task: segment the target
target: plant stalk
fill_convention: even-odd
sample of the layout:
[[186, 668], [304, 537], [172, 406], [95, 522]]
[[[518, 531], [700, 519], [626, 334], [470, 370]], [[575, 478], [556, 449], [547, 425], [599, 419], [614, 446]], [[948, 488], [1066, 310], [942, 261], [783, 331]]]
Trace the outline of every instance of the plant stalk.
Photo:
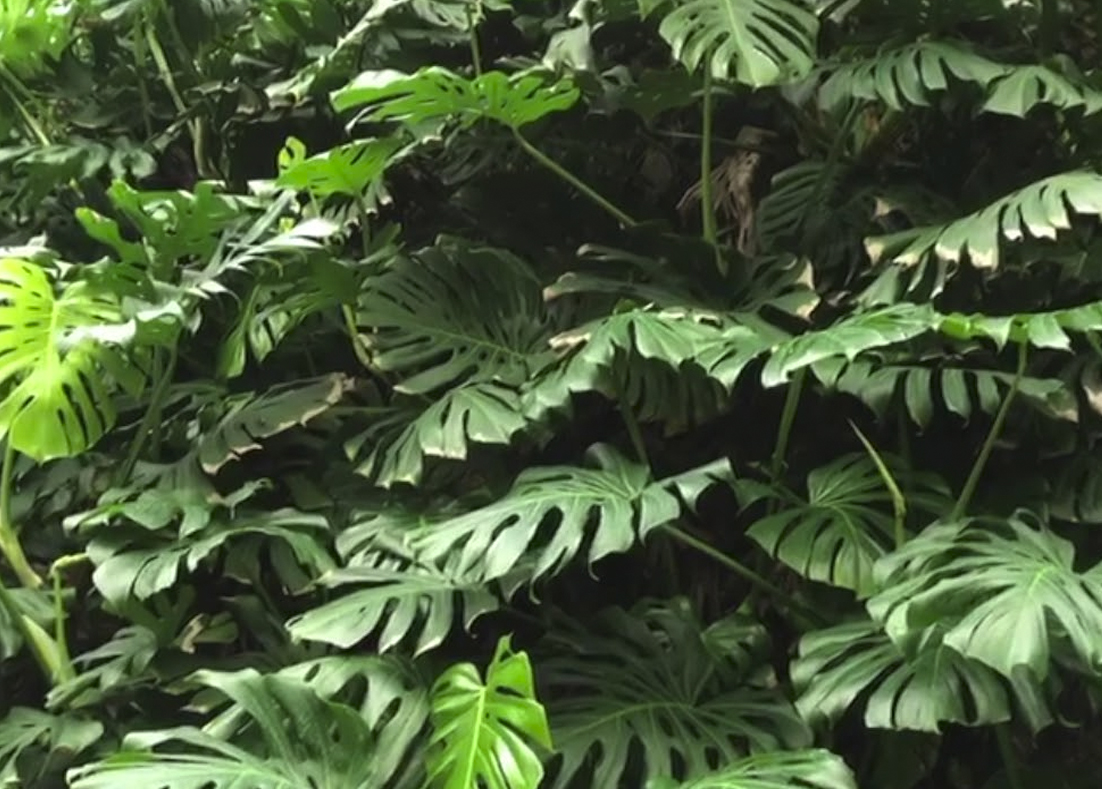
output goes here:
[[787, 448], [802, 392], [806, 376], [806, 368], [800, 368], [794, 375], [789, 384], [778, 430], [777, 438], [769, 469], [772, 480], [777, 481], [783, 471], [787, 452]]
[[56, 679], [54, 669], [50, 657], [45, 651], [42, 644], [32, 631], [24, 613], [6, 586], [0, 581], [0, 608], [6, 611], [13, 624], [23, 638], [27, 649], [31, 652], [43, 673], [51, 681]]
[[11, 500], [13, 480], [13, 469], [15, 454], [9, 435], [5, 448], [2, 464], [0, 468], [0, 549], [23, 586], [29, 589], [37, 589], [42, 585], [43, 581], [30, 565], [25, 554], [11, 518]]
[[89, 558], [86, 553], [63, 555], [51, 565], [49, 573], [53, 581], [54, 605], [54, 641], [57, 648], [58, 658], [58, 675], [63, 681], [75, 678], [76, 674], [72, 661], [67, 639], [66, 624], [67, 617], [63, 599], [62, 572], [68, 568], [86, 562]]
[[1002, 430], [1013, 402], [1018, 392], [1026, 367], [1028, 356], [1028, 342], [1024, 340], [1020, 343], [1018, 363], [1014, 378], [990, 429], [950, 516], [953, 521], [964, 517], [973, 497], [983, 472]]
[[702, 233], [705, 240], [716, 249], [717, 264], [722, 269], [723, 263], [718, 251], [718, 238], [714, 202], [714, 185], [712, 175], [713, 165], [712, 156], [713, 114], [712, 77], [710, 68], [706, 66], [704, 70], [702, 122], [702, 135], [700, 165]]
[[630, 227], [638, 224], [635, 220], [597, 192], [590, 186], [543, 153], [525, 138], [517, 129], [513, 129], [514, 136], [518, 143], [525, 152], [535, 160], [572, 186], [594, 203], [612, 216], [624, 227]]
[[150, 402], [140, 423], [136, 435], [131, 443], [126, 457], [118, 473], [117, 484], [124, 485], [129, 481], [149, 437], [160, 420], [164, 399], [174, 375], [178, 357], [177, 345], [173, 345], [169, 352], [169, 357], [159, 375], [150, 398]]
[[851, 422], [850, 425], [863, 445], [876, 467], [889, 492], [892, 502], [895, 545], [896, 549], [901, 548], [906, 542], [905, 524], [906, 520], [906, 500], [900, 488], [880, 454], [856, 425]]
[[820, 616], [777, 586], [746, 566], [704, 541], [671, 524], [661, 527], [663, 531], [676, 540], [706, 555], [723, 565], [755, 587], [768, 594], [817, 625], [825, 624]]
[[626, 397], [626, 382], [627, 376], [625, 367], [625, 372], [621, 377], [619, 389], [619, 406], [629, 437], [638, 460], [650, 470], [651, 466], [639, 423]]
[[468, 26], [468, 37], [475, 77], [478, 78], [482, 76], [482, 59], [477, 29], [477, 21], [475, 15], [472, 11], [472, 6], [468, 4], [466, 10], [466, 15]]

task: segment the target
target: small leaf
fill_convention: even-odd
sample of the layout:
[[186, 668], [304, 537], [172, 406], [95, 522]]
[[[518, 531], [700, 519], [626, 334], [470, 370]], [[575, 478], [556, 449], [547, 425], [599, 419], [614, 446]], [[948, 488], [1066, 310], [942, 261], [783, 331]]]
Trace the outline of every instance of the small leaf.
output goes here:
[[526, 653], [513, 651], [508, 636], [500, 640], [483, 682], [476, 667], [466, 663], [452, 666], [437, 681], [433, 688], [431, 717], [433, 729], [428, 768], [429, 777], [445, 789], [470, 789], [477, 786], [487, 789], [537, 789], [544, 772], [540, 757], [533, 745], [549, 749], [552, 743], [545, 712], [536, 699], [532, 671]]

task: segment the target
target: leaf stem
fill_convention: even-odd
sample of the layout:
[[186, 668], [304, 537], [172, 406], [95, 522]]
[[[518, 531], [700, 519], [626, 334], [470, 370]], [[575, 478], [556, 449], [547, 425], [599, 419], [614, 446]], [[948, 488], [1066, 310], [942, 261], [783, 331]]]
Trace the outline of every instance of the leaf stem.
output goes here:
[[513, 129], [514, 136], [518, 143], [525, 152], [542, 165], [571, 185], [593, 202], [615, 218], [622, 226], [629, 227], [638, 224], [634, 219], [601, 195], [579, 178], [567, 170], [542, 152], [526, 139], [518, 129]]
[[68, 644], [66, 628], [66, 613], [63, 599], [62, 572], [68, 568], [81, 564], [89, 560], [87, 553], [80, 553], [63, 556], [54, 561], [50, 568], [49, 573], [53, 581], [54, 607], [54, 641], [57, 647], [58, 659], [58, 676], [63, 681], [73, 679], [76, 675], [73, 665]]
[[50, 656], [44, 651], [44, 646], [32, 631], [25, 614], [15, 600], [11, 591], [0, 581], [0, 608], [6, 611], [14, 626], [22, 637], [27, 648], [33, 655], [44, 675], [52, 681], [55, 677], [54, 670]]
[[850, 425], [873, 461], [881, 477], [889, 491], [893, 507], [895, 547], [900, 549], [906, 541], [905, 523], [906, 519], [906, 500], [899, 486], [881, 456], [856, 425], [851, 422]]
[[729, 569], [755, 587], [767, 593], [816, 624], [823, 624], [823, 618], [783, 590], [737, 560], [727, 555], [708, 543], [692, 535], [672, 524], [667, 524], [661, 527], [663, 531], [676, 540], [706, 555]]
[[15, 453], [9, 436], [6, 442], [0, 473], [0, 550], [25, 588], [36, 589], [42, 585], [42, 579], [29, 564], [11, 519], [11, 501]]
[[630, 439], [638, 460], [650, 470], [651, 467], [646, 447], [638, 421], [626, 396], [627, 384], [627, 366], [625, 365], [623, 374], [620, 378], [618, 403]]
[[722, 269], [723, 262], [718, 250], [718, 239], [714, 206], [714, 187], [712, 175], [713, 165], [712, 159], [713, 109], [712, 80], [711, 69], [707, 67], [704, 70], [702, 119], [702, 135], [700, 161], [702, 229], [704, 240], [715, 248], [717, 265]]
[[135, 436], [131, 443], [126, 457], [118, 473], [117, 484], [124, 485], [129, 481], [147, 441], [160, 417], [164, 399], [175, 372], [178, 356], [178, 347], [174, 343], [169, 352], [169, 356], [160, 372], [145, 413], [142, 418]]
[[973, 466], [950, 516], [954, 520], [962, 518], [968, 509], [988, 460], [1000, 435], [1012, 404], [1018, 392], [1026, 367], [1028, 356], [1028, 342], [1024, 340], [1019, 344], [1019, 355], [1017, 368], [1011, 384]]
[[482, 59], [477, 29], [477, 21], [475, 16], [472, 12], [472, 5], [468, 4], [466, 8], [466, 15], [468, 26], [468, 37], [472, 60], [475, 77], [478, 78], [482, 76], [482, 67], [481, 63]]
[[777, 438], [769, 469], [772, 480], [777, 481], [783, 471], [791, 432], [802, 393], [806, 376], [806, 367], [797, 370], [789, 384], [778, 430]]

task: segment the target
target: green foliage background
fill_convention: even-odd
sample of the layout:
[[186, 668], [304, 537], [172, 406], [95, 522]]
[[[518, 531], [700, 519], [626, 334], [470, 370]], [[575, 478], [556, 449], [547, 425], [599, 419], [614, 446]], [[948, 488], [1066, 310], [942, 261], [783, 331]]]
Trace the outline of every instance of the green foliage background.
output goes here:
[[1096, 787], [1101, 772], [1102, 638], [1102, 343], [1102, 78], [1096, 71], [1102, 15], [1083, 0], [9, 0], [0, 3], [0, 770], [0, 786], [39, 789], [1002, 789]]

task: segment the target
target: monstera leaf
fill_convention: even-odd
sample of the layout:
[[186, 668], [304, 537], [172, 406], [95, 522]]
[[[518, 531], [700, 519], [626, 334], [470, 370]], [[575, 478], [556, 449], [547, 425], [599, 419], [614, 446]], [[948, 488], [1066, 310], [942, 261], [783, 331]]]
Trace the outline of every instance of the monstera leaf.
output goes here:
[[1026, 237], [1055, 239], [1058, 231], [1070, 229], [1072, 213], [1099, 216], [1102, 212], [1102, 175], [1087, 171], [1073, 171], [1044, 179], [1014, 192], [975, 213], [947, 224], [913, 229], [868, 239], [865, 243], [873, 260], [888, 260], [905, 265], [915, 265], [931, 254], [945, 261], [958, 262], [966, 256], [976, 268], [996, 269], [1000, 261], [999, 240], [1018, 241]]
[[784, 697], [767, 687], [768, 673], [758, 675], [768, 651], [768, 640], [761, 625], [741, 617], [729, 617], [705, 627], [685, 599], [664, 603], [643, 603], [634, 614], [613, 608], [600, 614], [596, 628], [561, 627], [548, 636], [551, 653], [540, 665], [541, 690], [546, 688], [554, 743], [560, 757], [552, 786], [621, 786], [636, 757], [643, 760], [643, 778], [696, 777], [752, 752], [808, 746], [811, 735]]
[[535, 579], [558, 571], [583, 551], [590, 565], [611, 554], [626, 552], [651, 532], [680, 516], [683, 497], [691, 501], [707, 488], [731, 475], [729, 463], [724, 459], [658, 482], [651, 481], [646, 467], [629, 461], [610, 447], [600, 445], [590, 450], [598, 468], [562, 467], [536, 467], [523, 471], [509, 492], [497, 502], [449, 520], [422, 528], [410, 537], [410, 548], [421, 561], [438, 562], [454, 556], [458, 572], [489, 580], [505, 577], [526, 558], [532, 560], [531, 577]]
[[673, 0], [671, 9], [662, 20], [659, 32], [672, 48], [674, 55], [693, 72], [703, 63], [715, 78], [724, 80], [730, 77], [753, 87], [759, 87], [798, 80], [810, 71], [814, 62], [818, 22], [816, 16], [803, 0]]
[[[744, 507], [761, 498], [774, 502], [778, 511], [755, 522], [747, 532], [762, 548], [807, 578], [854, 590], [861, 596], [874, 592], [873, 565], [891, 549], [894, 529], [903, 527], [892, 523], [890, 494], [873, 460], [863, 454], [843, 456], [825, 466], [815, 469], [807, 476], [807, 497], [755, 484], [739, 483], [740, 502]], [[947, 487], [934, 478], [914, 477], [907, 489], [907, 501], [912, 509], [937, 514], [952, 507]], [[889, 458], [889, 466], [897, 465]]]
[[543, 306], [539, 282], [523, 262], [507, 252], [452, 239], [441, 239], [438, 244], [397, 260], [390, 268], [366, 280], [357, 304], [356, 319], [361, 339], [377, 369], [401, 376], [396, 388], [403, 393], [425, 394], [469, 381], [497, 380], [518, 385], [552, 357], [546, 343], [551, 333], [551, 322]]
[[917, 42], [861, 61], [846, 64], [836, 69], [820, 88], [819, 101], [824, 108], [833, 109], [851, 97], [867, 100], [879, 99], [894, 109], [901, 110], [909, 105], [928, 106], [933, 94], [948, 89], [952, 80], [980, 85], [985, 87], [1012, 69], [980, 56], [962, 43], [942, 40]]
[[[813, 365], [814, 374], [826, 386], [859, 398], [878, 414], [884, 415], [898, 393], [902, 393], [906, 411], [918, 426], [925, 428], [940, 414], [950, 413], [967, 420], [977, 413], [993, 414], [998, 410], [1015, 378], [1013, 373], [975, 367], [930, 367], [918, 363], [876, 362], [862, 357], [851, 362], [836, 358]], [[1062, 380], [1024, 376], [1017, 382], [1017, 395], [1058, 418], [1073, 419], [1077, 416], [1074, 395]]]
[[490, 119], [516, 130], [551, 113], [569, 109], [581, 94], [568, 79], [550, 83], [540, 72], [525, 72], [509, 75], [494, 70], [470, 80], [441, 67], [431, 66], [409, 75], [394, 71], [367, 71], [331, 96], [333, 105], [338, 112], [361, 107], [360, 119], [371, 122], [394, 120], [414, 127], [454, 120], [466, 127], [482, 119]]
[[288, 509], [254, 512], [226, 510], [213, 516], [208, 512], [204, 518], [186, 517], [172, 535], [167, 527], [170, 517], [152, 526], [119, 523], [97, 530], [88, 545], [88, 553], [96, 567], [92, 577], [100, 593], [114, 604], [122, 605], [129, 599], [145, 600], [177, 583], [182, 570], [191, 573], [230, 543], [234, 549], [226, 552], [224, 573], [248, 582], [265, 555], [269, 554], [277, 575], [288, 588], [306, 586], [310, 577], [304, 577], [299, 566], [307, 568], [313, 577], [333, 568], [333, 561], [324, 543], [328, 523], [325, 518]]
[[354, 566], [332, 571], [318, 579], [321, 585], [342, 590], [352, 585], [358, 588], [290, 620], [287, 626], [292, 636], [298, 639], [326, 642], [343, 648], [351, 647], [375, 631], [379, 631], [378, 651], [386, 651], [408, 640], [414, 640], [414, 655], [426, 652], [439, 646], [451, 631], [457, 614], [468, 630], [477, 618], [498, 608], [500, 600], [480, 579], [460, 576], [447, 570], [400, 560], [381, 552]]
[[536, 699], [532, 671], [526, 653], [513, 651], [508, 638], [501, 638], [483, 681], [476, 667], [466, 663], [453, 666], [438, 679], [433, 688], [431, 721], [434, 731], [430, 747], [428, 771], [430, 781], [444, 789], [537, 789], [543, 776], [543, 767], [536, 747], [551, 748], [551, 739], [544, 710]]
[[946, 623], [944, 645], [1011, 678], [1025, 668], [1041, 679], [1049, 676], [1055, 651], [1066, 652], [1086, 666], [1102, 665], [1102, 647], [1095, 635], [1102, 626], [1102, 564], [1082, 572], [1074, 568], [1075, 552], [1072, 543], [1058, 536], [1029, 514], [1021, 511], [1006, 521], [982, 520], [942, 523], [929, 528], [901, 549], [882, 560], [877, 569], [882, 591], [870, 600], [867, 607], [895, 642], [905, 642], [932, 622]]
[[303, 143], [292, 136], [287, 142], [279, 158], [280, 174], [276, 181], [276, 185], [306, 192], [321, 200], [337, 193], [357, 198], [364, 197], [372, 187], [377, 185], [386, 169], [393, 161], [402, 144], [397, 138], [389, 138], [358, 140], [335, 147], [307, 159]]
[[0, 433], [6, 436], [12, 448], [39, 461], [77, 454], [92, 446], [114, 423], [116, 414], [110, 393], [112, 381], [137, 389], [144, 378], [121, 354], [118, 347], [132, 339], [134, 327], [122, 323], [117, 303], [80, 283], [70, 284], [57, 294], [44, 268], [28, 259], [4, 258], [0, 260], [0, 385], [7, 386], [7, 395], [0, 404]]
[[1015, 702], [1037, 729], [1052, 719], [1034, 678], [1018, 675], [1012, 685], [986, 665], [958, 653], [944, 642], [940, 625], [922, 631], [906, 651], [897, 646], [876, 623], [867, 620], [842, 624], [806, 635], [801, 641], [797, 660], [792, 665], [792, 679], [800, 695], [796, 706], [810, 723], [832, 723], [857, 702], [864, 703], [864, 722], [871, 728], [938, 732], [942, 724], [951, 723], [974, 726], [1005, 722], [1011, 718]]
[[648, 783], [646, 789], [794, 789], [799, 786], [808, 789], [858, 789], [852, 772], [841, 758], [825, 750], [802, 750], [757, 755], [736, 761], [713, 773], [681, 783], [671, 778], [658, 778]]
[[198, 460], [205, 472], [214, 474], [227, 463], [261, 447], [258, 441], [285, 431], [297, 425], [302, 425], [326, 411], [339, 401], [351, 387], [352, 381], [343, 375], [333, 374], [320, 378], [283, 384], [262, 395], [241, 397], [232, 400], [225, 414], [218, 423], [199, 437], [197, 451]]
[[44, 767], [50, 764], [51, 759], [62, 768], [77, 754], [94, 744], [103, 735], [103, 726], [98, 722], [68, 715], [53, 715], [33, 709], [14, 706], [0, 722], [0, 786], [37, 786], [42, 775], [28, 774], [27, 768], [37, 762]]
[[33, 76], [42, 71], [49, 58], [58, 58], [73, 36], [73, 7], [50, 0], [6, 0], [0, 8], [0, 63], [5, 68], [24, 78]]
[[941, 317], [928, 305], [900, 304], [851, 315], [826, 328], [801, 334], [775, 346], [762, 372], [762, 382], [766, 387], [784, 383], [793, 372], [828, 359], [836, 358], [853, 359], [863, 352], [905, 342], [940, 326]]
[[70, 771], [70, 786], [78, 789], [192, 789], [201, 786], [213, 789], [240, 788], [247, 775], [248, 785], [282, 789], [373, 789], [384, 776], [378, 775], [374, 733], [366, 720], [352, 707], [323, 699], [303, 682], [276, 675], [263, 675], [249, 668], [235, 673], [199, 672], [194, 679], [224, 694], [244, 711], [243, 720], [253, 728], [258, 737], [242, 737], [242, 746], [200, 728], [186, 727], [129, 734], [122, 751], [111, 757]]
[[1098, 112], [1102, 107], [1102, 92], [1083, 81], [1077, 83], [1056, 71], [1042, 65], [1026, 65], [1015, 67], [993, 83], [983, 109], [989, 112], [1024, 117], [1037, 106], [1049, 105], [1065, 109], [1080, 109], [1087, 114]]
[[346, 448], [356, 457], [360, 446], [370, 446], [370, 451], [356, 469], [383, 487], [390, 487], [397, 483], [417, 484], [422, 478], [427, 458], [466, 459], [473, 444], [506, 445], [530, 424], [536, 415], [524, 409], [518, 389], [495, 382], [487, 381], [465, 384], [446, 391], [435, 401], [426, 405], [417, 399], [388, 409], [385, 416], [361, 435], [346, 444]]
[[[421, 748], [430, 715], [429, 680], [412, 660], [387, 656], [342, 654], [315, 659], [281, 668], [274, 676], [304, 684], [325, 701], [347, 705], [356, 710], [376, 736], [374, 759], [375, 775], [392, 780], [388, 785], [405, 786], [401, 774], [409, 772], [420, 774], [424, 769], [414, 754]], [[249, 720], [248, 709], [239, 703], [233, 703], [205, 726], [207, 733], [229, 739]]]

